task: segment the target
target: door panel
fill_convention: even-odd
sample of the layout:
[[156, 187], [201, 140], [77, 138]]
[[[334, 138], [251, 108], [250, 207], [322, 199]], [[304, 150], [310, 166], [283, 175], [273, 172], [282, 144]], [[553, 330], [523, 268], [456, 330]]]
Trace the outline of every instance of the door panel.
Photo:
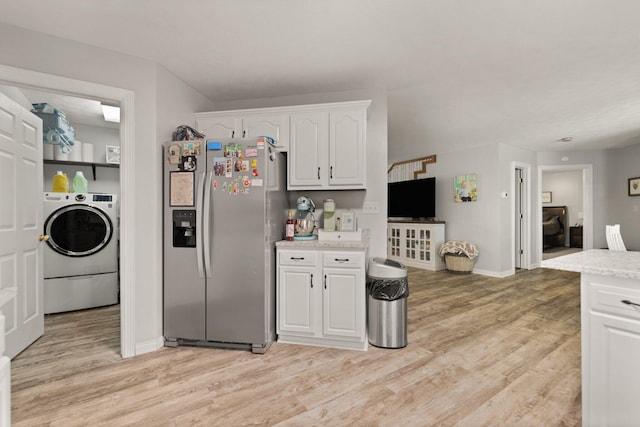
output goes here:
[[42, 229], [42, 196], [43, 188], [42, 165], [42, 124], [41, 119], [0, 93], [0, 197], [3, 201], [0, 208], [0, 292], [14, 293], [14, 297], [0, 307], [0, 311], [6, 316], [6, 355], [12, 358], [43, 334], [44, 328], [43, 275], [42, 244], [39, 240], [39, 235]]

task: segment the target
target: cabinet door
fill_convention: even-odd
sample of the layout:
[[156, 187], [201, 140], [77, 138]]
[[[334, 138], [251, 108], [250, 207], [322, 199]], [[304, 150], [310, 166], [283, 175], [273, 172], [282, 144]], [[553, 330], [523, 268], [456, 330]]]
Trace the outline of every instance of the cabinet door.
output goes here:
[[197, 125], [198, 131], [202, 132], [207, 139], [214, 138], [224, 138], [241, 137], [241, 124], [240, 120], [234, 117], [222, 117], [211, 117], [197, 120]]
[[587, 398], [588, 407], [584, 409], [585, 417], [584, 421], [585, 425], [618, 426], [628, 426], [637, 425], [640, 418], [640, 407], [638, 399], [640, 392], [640, 321], [592, 313], [590, 317], [590, 342], [588, 347], [591, 357], [588, 368], [590, 379], [589, 384], [583, 384], [583, 390], [590, 394]]
[[365, 145], [366, 137], [366, 109], [352, 109], [350, 110], [330, 111], [329, 156], [329, 185], [334, 186], [345, 186], [349, 188], [364, 188], [366, 173], [365, 169], [366, 161], [366, 150]]
[[320, 289], [320, 280], [315, 268], [280, 266], [278, 281], [278, 333], [296, 333], [306, 335], [314, 335], [318, 329], [316, 320], [317, 316], [315, 306], [318, 299], [316, 295]]
[[246, 116], [242, 118], [242, 134], [247, 137], [270, 136], [276, 140], [276, 146], [283, 149], [285, 152], [288, 148], [289, 142], [289, 116], [284, 114], [270, 116], [266, 115]]
[[288, 189], [319, 189], [327, 186], [329, 179], [328, 156], [328, 112], [309, 112], [290, 115], [291, 124], [290, 141], [288, 164]]
[[365, 320], [365, 302], [366, 298], [363, 273], [364, 269], [348, 268], [324, 268], [323, 273], [323, 334], [327, 336], [356, 338], [364, 338]]

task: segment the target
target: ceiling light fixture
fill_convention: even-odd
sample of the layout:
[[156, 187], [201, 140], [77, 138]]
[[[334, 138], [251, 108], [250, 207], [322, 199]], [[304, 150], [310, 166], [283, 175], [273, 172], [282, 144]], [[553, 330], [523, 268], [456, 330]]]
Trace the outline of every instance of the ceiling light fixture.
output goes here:
[[571, 136], [567, 137], [564, 137], [560, 139], [560, 141], [565, 142], [571, 142], [573, 139], [573, 137], [569, 137]]
[[102, 109], [105, 122], [106, 121], [120, 123], [120, 108], [116, 106], [113, 106], [101, 104]]

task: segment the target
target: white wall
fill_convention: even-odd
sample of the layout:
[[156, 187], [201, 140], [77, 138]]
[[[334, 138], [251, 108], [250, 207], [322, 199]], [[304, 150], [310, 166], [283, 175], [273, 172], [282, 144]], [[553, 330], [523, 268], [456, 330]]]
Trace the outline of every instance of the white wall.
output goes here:
[[[134, 188], [130, 189], [136, 197], [132, 207], [133, 223], [128, 224], [135, 242], [134, 246], [135, 266], [132, 283], [135, 288], [136, 319], [134, 332], [137, 352], [147, 351], [158, 343], [162, 329], [161, 307], [162, 295], [162, 286], [161, 179], [158, 131], [165, 132], [166, 127], [173, 125], [166, 119], [170, 114], [180, 111], [180, 119], [202, 108], [208, 103], [203, 97], [167, 73], [159, 72], [156, 64], [150, 61], [6, 25], [0, 24], [0, 60], [3, 65], [134, 91], [135, 97], [134, 111], [129, 112], [135, 121], [134, 145], [123, 150], [134, 150], [136, 164], [132, 165]], [[180, 102], [170, 105], [158, 106], [158, 99], [166, 100], [168, 95], [182, 94]]]
[[549, 203], [543, 203], [542, 206], [567, 206], [567, 213], [565, 223], [565, 246], [569, 246], [569, 227], [578, 223], [582, 224], [582, 219], [579, 218], [579, 214], [584, 212], [583, 195], [583, 176], [582, 171], [549, 171], [542, 174], [542, 182], [541, 192], [551, 191], [553, 200]]
[[[295, 209], [295, 200], [300, 195], [305, 195], [311, 198], [319, 209], [316, 213], [317, 218], [322, 215], [322, 201], [326, 198], [333, 198], [336, 202], [337, 209], [349, 209], [355, 211], [360, 228], [370, 229], [371, 236], [368, 255], [386, 257], [386, 225], [387, 181], [386, 177], [387, 163], [387, 107], [386, 90], [379, 88], [372, 89], [302, 95], [263, 99], [242, 100], [216, 103], [215, 110], [220, 110], [284, 106], [360, 100], [370, 99], [372, 102], [368, 110], [367, 143], [367, 190], [347, 191], [320, 191], [288, 192], [290, 208]], [[381, 211], [376, 214], [366, 214], [362, 213], [362, 207], [365, 202], [378, 202]]]
[[640, 196], [628, 196], [628, 178], [640, 177], [640, 144], [631, 146], [610, 151], [607, 161], [607, 180], [608, 184], [607, 203], [612, 209], [608, 209], [603, 220], [604, 224], [614, 224], [619, 223], [621, 227], [621, 233], [627, 249], [631, 250], [640, 251]]

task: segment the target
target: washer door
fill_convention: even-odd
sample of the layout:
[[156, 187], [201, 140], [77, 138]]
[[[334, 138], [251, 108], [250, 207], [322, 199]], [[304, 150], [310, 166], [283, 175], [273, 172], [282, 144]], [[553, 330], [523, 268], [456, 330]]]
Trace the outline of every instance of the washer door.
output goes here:
[[53, 212], [45, 222], [44, 233], [49, 235], [48, 243], [51, 248], [60, 254], [71, 257], [82, 257], [97, 253], [107, 245], [113, 236], [113, 224], [107, 215], [97, 207], [80, 204], [65, 206]]

